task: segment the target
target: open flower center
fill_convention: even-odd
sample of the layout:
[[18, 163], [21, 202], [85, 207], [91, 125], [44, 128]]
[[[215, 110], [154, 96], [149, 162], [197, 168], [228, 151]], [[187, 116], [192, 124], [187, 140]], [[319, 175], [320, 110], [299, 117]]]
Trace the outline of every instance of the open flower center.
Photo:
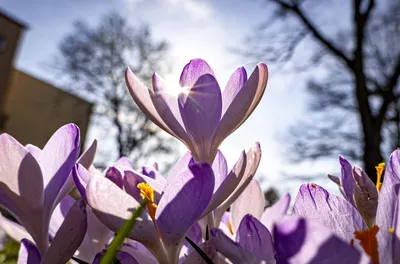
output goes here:
[[370, 228], [354, 232], [354, 235], [356, 239], [357, 239], [367, 255], [369, 256], [374, 264], [379, 264], [379, 260], [378, 243], [376, 235], [379, 230], [379, 226], [375, 225]]
[[159, 239], [161, 236], [157, 226], [155, 217], [156, 213], [157, 206], [154, 202], [154, 189], [148, 184], [144, 182], [137, 184], [137, 186], [140, 190], [140, 194], [143, 199], [147, 199], [147, 205], [148, 213], [150, 216], [156, 229]]
[[385, 163], [381, 162], [383, 163], [379, 163], [378, 166], [375, 166], [377, 175], [377, 180], [376, 187], [378, 191], [380, 191], [382, 183], [381, 182], [381, 178], [383, 174], [385, 167]]

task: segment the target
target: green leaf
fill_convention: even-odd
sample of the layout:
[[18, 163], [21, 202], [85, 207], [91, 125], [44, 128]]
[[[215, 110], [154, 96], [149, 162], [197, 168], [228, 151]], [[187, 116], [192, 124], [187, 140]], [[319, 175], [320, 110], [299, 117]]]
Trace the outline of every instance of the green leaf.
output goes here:
[[134, 211], [130, 220], [126, 221], [111, 243], [108, 247], [105, 253], [100, 262], [100, 264], [104, 264], [117, 263], [116, 260], [116, 256], [120, 247], [123, 243], [125, 239], [131, 231], [133, 228], [137, 218], [140, 216], [144, 209], [147, 204], [148, 200], [147, 199], [143, 199], [143, 200], [138, 208]]
[[203, 259], [207, 264], [214, 264], [212, 260], [198, 247], [195, 243], [186, 236], [185, 238], [190, 244], [193, 248]]

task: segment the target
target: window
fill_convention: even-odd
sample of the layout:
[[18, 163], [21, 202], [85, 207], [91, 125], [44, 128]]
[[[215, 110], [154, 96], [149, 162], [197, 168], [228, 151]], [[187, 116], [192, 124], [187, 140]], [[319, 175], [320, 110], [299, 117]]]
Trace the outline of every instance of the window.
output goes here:
[[6, 47], [6, 38], [2, 35], [0, 33], [0, 52], [4, 51]]

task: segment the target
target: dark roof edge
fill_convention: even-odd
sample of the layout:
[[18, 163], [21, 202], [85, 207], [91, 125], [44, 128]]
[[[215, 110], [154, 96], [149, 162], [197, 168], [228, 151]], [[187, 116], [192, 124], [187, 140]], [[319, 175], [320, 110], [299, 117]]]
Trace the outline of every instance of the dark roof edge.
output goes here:
[[0, 6], [0, 16], [3, 17], [8, 20], [20, 26], [24, 29], [28, 29], [29, 28], [27, 24], [18, 19], [17, 19], [12, 15], [6, 11], [2, 8]]

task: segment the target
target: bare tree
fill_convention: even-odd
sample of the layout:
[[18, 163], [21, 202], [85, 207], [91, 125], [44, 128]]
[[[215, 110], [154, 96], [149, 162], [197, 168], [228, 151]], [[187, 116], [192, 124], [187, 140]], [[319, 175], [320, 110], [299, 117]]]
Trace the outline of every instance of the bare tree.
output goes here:
[[[289, 0], [269, 0], [267, 3], [269, 10], [273, 9], [273, 13], [268, 15], [269, 19], [256, 30], [255, 36], [250, 36], [251, 45], [244, 55], [280, 65], [284, 68], [288, 68], [307, 76], [305, 83], [310, 99], [310, 113], [306, 121], [301, 121], [289, 130], [291, 151], [294, 161], [321, 158], [341, 154], [353, 159], [362, 161], [369, 176], [376, 181], [375, 166], [382, 161], [385, 156], [399, 145], [400, 137], [399, 101], [400, 91], [399, 79], [400, 71], [400, 1], [359, 0], [345, 1]], [[345, 16], [349, 11], [349, 17]]]
[[142, 158], [155, 152], [164, 153], [171, 151], [171, 142], [140, 110], [134, 103], [126, 87], [124, 77], [125, 68], [129, 66], [136, 75], [147, 84], [151, 84], [151, 77], [154, 71], [168, 71], [167, 56], [168, 44], [164, 41], [154, 41], [148, 26], [133, 27], [118, 13], [113, 12], [104, 16], [98, 26], [91, 27], [81, 21], [74, 23], [74, 31], [63, 39], [58, 47], [60, 55], [57, 59], [58, 68], [71, 80], [69, 89], [78, 95], [95, 103], [95, 111], [97, 131], [107, 137], [113, 134], [111, 128], [116, 128], [115, 139], [118, 156], [131, 156], [135, 151], [137, 158]]

